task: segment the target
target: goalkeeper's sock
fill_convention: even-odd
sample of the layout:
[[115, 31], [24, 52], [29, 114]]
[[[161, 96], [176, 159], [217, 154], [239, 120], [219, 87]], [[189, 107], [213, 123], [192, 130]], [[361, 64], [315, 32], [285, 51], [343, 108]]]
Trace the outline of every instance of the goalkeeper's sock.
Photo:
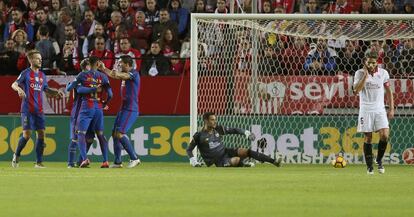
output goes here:
[[26, 145], [28, 140], [26, 140], [22, 135], [19, 139], [17, 148], [16, 149], [15, 154], [18, 158], [19, 156], [20, 158], [21, 152], [24, 148]]
[[266, 155], [249, 149], [248, 152], [248, 156], [256, 160], [264, 162], [273, 163], [274, 163], [275, 160], [270, 157]]
[[378, 146], [377, 162], [378, 164], [382, 164], [382, 159], [385, 153], [385, 149], [386, 151], [388, 141], [386, 140], [380, 140]]
[[39, 163], [43, 162], [42, 156], [43, 158], [44, 145], [45, 147], [44, 143], [44, 139], [42, 138], [38, 138], [36, 141], [36, 157], [37, 161], [35, 162]]
[[114, 164], [120, 164], [122, 163], [122, 159], [121, 154], [122, 148], [118, 138], [115, 136], [113, 137], [114, 153], [115, 158], [114, 160]]
[[97, 134], [99, 135], [97, 135], [99, 142], [102, 153], [103, 158], [103, 162], [107, 162], [108, 160], [108, 144], [106, 139], [104, 135]]
[[368, 168], [372, 168], [373, 167], [372, 163], [373, 165], [373, 159], [372, 148], [372, 144], [364, 143], [363, 147], [364, 153], [366, 164]]
[[68, 166], [74, 166], [74, 162], [76, 155], [76, 147], [77, 145], [75, 141], [71, 141], [71, 142], [68, 147]]
[[123, 135], [120, 140], [120, 142], [124, 148], [127, 152], [130, 157], [131, 160], [137, 160], [138, 158], [128, 138], [126, 135]]

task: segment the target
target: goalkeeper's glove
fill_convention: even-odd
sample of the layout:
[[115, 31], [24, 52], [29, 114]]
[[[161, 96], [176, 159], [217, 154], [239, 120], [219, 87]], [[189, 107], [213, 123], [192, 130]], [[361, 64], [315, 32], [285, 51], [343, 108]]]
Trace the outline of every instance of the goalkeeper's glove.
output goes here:
[[194, 167], [201, 167], [201, 163], [199, 163], [196, 158], [197, 157], [191, 157], [190, 160], [190, 165]]
[[246, 138], [250, 140], [250, 141], [254, 141], [256, 138], [255, 134], [247, 130], [246, 130], [244, 134], [245, 134]]

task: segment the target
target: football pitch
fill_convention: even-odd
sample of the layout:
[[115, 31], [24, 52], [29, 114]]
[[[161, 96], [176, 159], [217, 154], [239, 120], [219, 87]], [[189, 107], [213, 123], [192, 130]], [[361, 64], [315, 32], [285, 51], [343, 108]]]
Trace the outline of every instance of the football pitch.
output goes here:
[[34, 169], [32, 162], [21, 162], [20, 168], [14, 169], [10, 167], [10, 162], [0, 162], [0, 217], [69, 216], [77, 217], [130, 216], [180, 216], [198, 217], [203, 216], [225, 217], [230, 216], [240, 217], [273, 216], [376, 216], [411, 216], [414, 199], [414, 168], [410, 166], [386, 166], [386, 174], [367, 175], [363, 165], [351, 165], [344, 169], [335, 169], [328, 165], [285, 165], [279, 168], [269, 165], [258, 165], [253, 168], [192, 168], [186, 163], [145, 163], [133, 169], [99, 169], [97, 162], [88, 169], [67, 169], [64, 163], [46, 163], [47, 169]]

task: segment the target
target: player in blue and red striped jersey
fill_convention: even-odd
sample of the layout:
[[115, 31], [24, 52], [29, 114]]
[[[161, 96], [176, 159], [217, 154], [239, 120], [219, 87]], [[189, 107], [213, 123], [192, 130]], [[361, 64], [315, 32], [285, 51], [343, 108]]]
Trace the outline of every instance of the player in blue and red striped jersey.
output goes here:
[[[67, 88], [66, 86], [66, 91], [69, 92], [73, 90], [73, 102], [70, 119], [70, 137], [71, 141], [68, 147], [68, 168], [72, 168], [75, 167], [75, 162], [77, 143], [76, 124], [81, 104], [81, 99], [80, 95], [89, 93], [96, 92], [96, 88], [80, 87], [75, 78], [75, 81], [68, 83]], [[92, 129], [94, 127], [90, 126], [86, 134], [87, 147], [91, 146], [93, 142], [95, 134]], [[82, 71], [88, 71], [91, 69], [89, 59], [83, 59], [80, 64]]]
[[[110, 86], [108, 77], [103, 73], [98, 71], [98, 65], [101, 63], [97, 57], [90, 57], [89, 59], [91, 66], [91, 71], [80, 73], [76, 79], [82, 87], [96, 88], [96, 92], [81, 95], [82, 100], [77, 123], [77, 129], [78, 143], [82, 160], [80, 167], [87, 167], [89, 164], [89, 159], [87, 159], [86, 137], [86, 133], [90, 125], [92, 125], [100, 143], [103, 148], [102, 153], [104, 161], [102, 166], [107, 167], [109, 166], [107, 161], [108, 151], [107, 141], [103, 134], [103, 129], [104, 125], [103, 118], [103, 109], [112, 97], [112, 91]], [[106, 101], [102, 103], [101, 99], [103, 96], [103, 90], [107, 92], [107, 97]]]
[[19, 139], [18, 145], [12, 159], [12, 167], [18, 167], [21, 153], [31, 136], [31, 130], [37, 130], [36, 151], [36, 161], [35, 168], [45, 168], [43, 164], [44, 139], [45, 121], [43, 110], [43, 91], [49, 96], [58, 98], [63, 97], [63, 92], [57, 90], [49, 87], [48, 88], [47, 79], [44, 73], [39, 70], [42, 64], [42, 58], [40, 52], [36, 50], [32, 50], [27, 53], [28, 60], [30, 64], [30, 67], [22, 71], [18, 78], [11, 86], [18, 94], [21, 99], [22, 97], [21, 110], [21, 118], [23, 130], [23, 134]]
[[104, 72], [109, 76], [113, 78], [122, 80], [121, 90], [122, 104], [121, 109], [118, 113], [113, 127], [114, 153], [115, 157], [114, 164], [110, 166], [113, 168], [122, 168], [121, 148], [121, 144], [127, 152], [130, 158], [128, 168], [132, 168], [140, 164], [140, 161], [131, 144], [131, 143], [126, 134], [136, 120], [139, 114], [138, 105], [138, 97], [140, 86], [140, 79], [139, 72], [133, 69], [133, 61], [131, 57], [126, 55], [120, 57], [120, 66], [121, 70], [120, 72], [107, 69], [104, 64], [100, 64], [100, 70]]

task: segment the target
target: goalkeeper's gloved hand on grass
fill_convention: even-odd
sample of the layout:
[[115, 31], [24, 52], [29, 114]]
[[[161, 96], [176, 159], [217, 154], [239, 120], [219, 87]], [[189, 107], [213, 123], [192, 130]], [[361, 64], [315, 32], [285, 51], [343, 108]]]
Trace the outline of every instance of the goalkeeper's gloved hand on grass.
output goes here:
[[191, 157], [190, 160], [190, 165], [194, 167], [201, 167], [202, 166], [201, 163], [198, 162], [196, 158], [197, 157]]
[[244, 134], [245, 134], [246, 138], [250, 140], [250, 141], [254, 141], [256, 138], [255, 134], [247, 130], [246, 130]]

